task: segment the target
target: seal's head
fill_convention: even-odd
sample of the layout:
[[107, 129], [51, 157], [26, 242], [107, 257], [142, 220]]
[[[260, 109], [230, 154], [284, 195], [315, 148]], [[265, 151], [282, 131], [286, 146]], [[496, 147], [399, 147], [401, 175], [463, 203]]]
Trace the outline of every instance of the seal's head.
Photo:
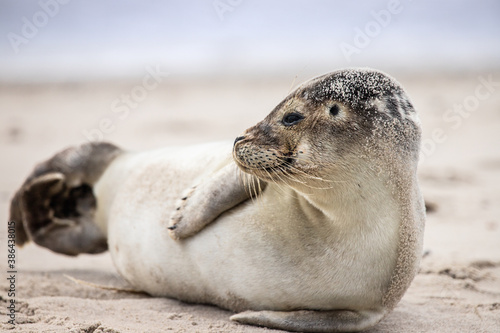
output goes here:
[[[281, 181], [289, 183], [309, 181], [316, 179], [331, 180], [346, 180], [347, 171], [363, 166], [375, 171], [399, 161], [416, 169], [420, 137], [420, 127], [418, 117], [409, 99], [400, 84], [387, 75], [379, 71], [368, 69], [348, 69], [334, 72], [313, 79], [300, 86], [280, 103], [264, 120], [249, 129], [235, 141], [233, 153], [236, 162], [242, 170], [264, 180]], [[366, 163], [359, 163], [361, 157]]]
[[[401, 298], [417, 272], [421, 255], [425, 217], [424, 206], [416, 174], [421, 133], [419, 120], [411, 102], [399, 83], [384, 73], [368, 69], [346, 69], [326, 74], [303, 84], [282, 101], [264, 120], [249, 129], [235, 141], [233, 152], [234, 159], [241, 170], [266, 182], [270, 193], [286, 193], [302, 207], [300, 214], [311, 214], [308, 220], [325, 227], [324, 235], [341, 234], [345, 237], [355, 235], [350, 240], [354, 247], [366, 246], [383, 257], [372, 256], [380, 270], [384, 287], [382, 305], [385, 310], [392, 309]], [[307, 210], [308, 204], [315, 208]], [[342, 254], [349, 253], [343, 248]]]

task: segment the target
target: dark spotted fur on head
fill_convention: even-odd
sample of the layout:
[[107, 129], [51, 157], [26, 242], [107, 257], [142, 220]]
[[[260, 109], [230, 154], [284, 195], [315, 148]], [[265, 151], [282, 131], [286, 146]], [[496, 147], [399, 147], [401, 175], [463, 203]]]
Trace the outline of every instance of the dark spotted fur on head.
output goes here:
[[[382, 72], [368, 69], [349, 69], [338, 71], [310, 80], [299, 87], [286, 98], [261, 122], [246, 131], [244, 140], [239, 142], [235, 152], [236, 160], [241, 159], [247, 167], [254, 169], [274, 167], [283, 168], [284, 159], [293, 157], [300, 153], [296, 151], [304, 132], [315, 139], [310, 141], [317, 154], [321, 155], [321, 147], [328, 142], [334, 142], [335, 153], [331, 162], [347, 154], [358, 156], [367, 156], [380, 151], [396, 150], [404, 158], [417, 159], [420, 139], [420, 128], [415, 110], [405, 92], [398, 82]], [[292, 126], [283, 125], [284, 116], [291, 113], [296, 113], [304, 118]], [[334, 115], [328, 115], [328, 109], [334, 107]], [[269, 149], [274, 153], [269, 161]], [[328, 162], [328, 158], [323, 158], [322, 162]]]

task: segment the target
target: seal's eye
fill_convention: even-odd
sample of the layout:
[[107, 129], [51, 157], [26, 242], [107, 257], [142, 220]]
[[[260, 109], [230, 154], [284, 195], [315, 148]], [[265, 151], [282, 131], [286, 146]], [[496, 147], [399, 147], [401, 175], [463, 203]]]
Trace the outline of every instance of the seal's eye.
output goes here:
[[330, 109], [329, 111], [332, 116], [334, 116], [338, 115], [340, 110], [338, 105], [336, 104], [334, 104]]
[[285, 126], [291, 126], [296, 124], [305, 118], [303, 116], [297, 113], [291, 113], [286, 115], [283, 117], [282, 122]]

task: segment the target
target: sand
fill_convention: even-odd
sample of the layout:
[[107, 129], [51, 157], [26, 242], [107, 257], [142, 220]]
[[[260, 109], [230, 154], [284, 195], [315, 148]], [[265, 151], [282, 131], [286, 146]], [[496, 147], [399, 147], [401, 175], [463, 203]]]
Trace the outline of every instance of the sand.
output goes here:
[[[500, 82], [500, 73], [484, 73], [396, 75], [406, 88], [420, 113], [424, 132], [424, 156], [419, 171], [422, 189], [429, 207], [425, 238], [425, 251], [420, 272], [397, 308], [370, 332], [500, 332], [500, 84], [484, 84], [490, 77], [493, 82]], [[99, 136], [129, 149], [140, 150], [171, 145], [182, 145], [217, 140], [230, 140], [266, 115], [290, 90], [293, 78], [183, 80], [167, 76], [158, 87], [150, 91], [135, 104], [114, 114], [112, 104], [141, 84], [142, 78], [125, 82], [98, 82], [34, 85], [0, 84], [0, 155], [2, 159], [0, 177], [0, 211], [3, 221], [8, 221], [8, 204], [14, 192], [36, 163], [64, 147], [84, 142], [85, 134]], [[8, 288], [6, 230], [5, 223], [0, 232], [0, 270], [0, 331], [37, 332], [264, 332], [273, 330], [236, 324], [227, 320], [232, 313], [207, 305], [194, 305], [163, 298], [152, 298], [142, 294], [119, 293], [74, 283], [66, 275], [94, 283], [122, 287], [127, 283], [118, 276], [108, 253], [97, 255], [81, 255], [75, 258], [58, 255], [32, 244], [16, 250], [16, 326], [7, 324]], [[462, 106], [462, 113], [452, 113], [455, 105]], [[299, 77], [298, 82], [309, 78]]]

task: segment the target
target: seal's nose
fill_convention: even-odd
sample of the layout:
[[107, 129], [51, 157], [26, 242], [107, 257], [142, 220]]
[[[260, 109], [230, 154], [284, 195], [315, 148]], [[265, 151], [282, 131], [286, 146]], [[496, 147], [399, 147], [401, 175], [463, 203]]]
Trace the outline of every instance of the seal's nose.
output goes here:
[[246, 136], [240, 136], [236, 138], [233, 145], [234, 145], [239, 141], [243, 140], [245, 137]]

